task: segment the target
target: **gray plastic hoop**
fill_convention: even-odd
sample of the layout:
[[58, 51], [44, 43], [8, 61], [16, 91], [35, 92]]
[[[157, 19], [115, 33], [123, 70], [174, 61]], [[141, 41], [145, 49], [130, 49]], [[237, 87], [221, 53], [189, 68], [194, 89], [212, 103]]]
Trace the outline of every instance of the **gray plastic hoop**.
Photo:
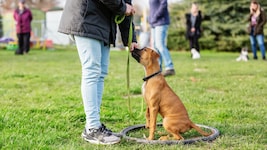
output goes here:
[[[127, 136], [127, 134], [129, 131], [141, 129], [146, 127], [145, 126], [144, 124], [140, 124], [138, 125], [131, 126], [126, 128], [121, 131], [121, 135], [127, 140], [132, 141], [139, 143], [146, 144], [165, 144], [169, 145], [174, 144], [191, 144], [197, 142], [203, 141], [210, 142], [216, 139], [219, 135], [219, 130], [215, 128], [203, 125], [197, 124], [196, 125], [198, 126], [209, 130], [212, 131], [212, 134], [206, 137], [199, 137], [190, 139], [180, 140], [148, 140], [144, 138], [143, 139], [139, 138], [138, 138]], [[162, 126], [162, 123], [158, 123], [157, 126]]]

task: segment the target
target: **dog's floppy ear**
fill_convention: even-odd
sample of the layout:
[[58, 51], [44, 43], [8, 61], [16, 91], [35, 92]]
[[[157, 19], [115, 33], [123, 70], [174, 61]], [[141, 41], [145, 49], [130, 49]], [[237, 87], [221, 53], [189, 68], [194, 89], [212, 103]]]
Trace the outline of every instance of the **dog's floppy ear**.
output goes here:
[[152, 54], [153, 56], [154, 54], [155, 58], [159, 58], [160, 56], [158, 52], [154, 50], [152, 50]]

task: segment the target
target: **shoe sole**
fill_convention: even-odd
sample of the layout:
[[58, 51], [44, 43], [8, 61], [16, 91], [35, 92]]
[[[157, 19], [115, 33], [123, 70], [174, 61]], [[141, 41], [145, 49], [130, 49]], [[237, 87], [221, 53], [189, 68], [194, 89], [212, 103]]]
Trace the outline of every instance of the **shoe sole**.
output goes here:
[[176, 74], [174, 73], [167, 73], [162, 75], [165, 77], [168, 76], [172, 76]]
[[82, 135], [81, 135], [84, 140], [90, 143], [100, 145], [109, 145], [116, 144], [120, 142], [120, 140], [111, 142], [105, 142], [107, 143], [102, 142], [97, 139], [93, 139], [91, 140], [86, 138], [86, 136], [83, 132]]

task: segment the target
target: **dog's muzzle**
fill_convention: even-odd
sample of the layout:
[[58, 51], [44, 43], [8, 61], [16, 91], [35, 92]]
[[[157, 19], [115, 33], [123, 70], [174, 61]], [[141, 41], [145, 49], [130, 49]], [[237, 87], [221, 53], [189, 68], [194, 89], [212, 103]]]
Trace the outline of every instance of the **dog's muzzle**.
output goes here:
[[134, 57], [139, 64], [140, 62], [140, 56], [141, 58], [140, 52], [144, 49], [140, 49], [136, 48], [132, 51], [132, 54], [131, 52], [133, 59]]

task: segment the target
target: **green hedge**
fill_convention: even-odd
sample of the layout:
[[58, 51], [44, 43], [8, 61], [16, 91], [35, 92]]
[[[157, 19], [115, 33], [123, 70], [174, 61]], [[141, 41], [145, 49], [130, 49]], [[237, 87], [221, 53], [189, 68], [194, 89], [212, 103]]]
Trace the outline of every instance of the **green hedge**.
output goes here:
[[[224, 0], [218, 1], [202, 0], [197, 1], [200, 5], [200, 9], [202, 12], [202, 24], [201, 26], [203, 30], [201, 39], [199, 40], [201, 49], [207, 49], [219, 51], [233, 51], [231, 52], [239, 51], [243, 47], [247, 47], [250, 51], [250, 45], [249, 36], [246, 32], [246, 28], [248, 25], [248, 20], [250, 1], [244, 0], [234, 1]], [[171, 22], [169, 30], [168, 41], [168, 46], [170, 50], [189, 50], [189, 42], [185, 38], [185, 13], [189, 12], [192, 0], [187, 1], [183, 1], [174, 4], [170, 6]], [[267, 12], [267, 0], [261, 0], [260, 2], [262, 7]], [[265, 29], [264, 33], [267, 34], [267, 25], [265, 25]], [[267, 41], [267, 35], [264, 40]]]

